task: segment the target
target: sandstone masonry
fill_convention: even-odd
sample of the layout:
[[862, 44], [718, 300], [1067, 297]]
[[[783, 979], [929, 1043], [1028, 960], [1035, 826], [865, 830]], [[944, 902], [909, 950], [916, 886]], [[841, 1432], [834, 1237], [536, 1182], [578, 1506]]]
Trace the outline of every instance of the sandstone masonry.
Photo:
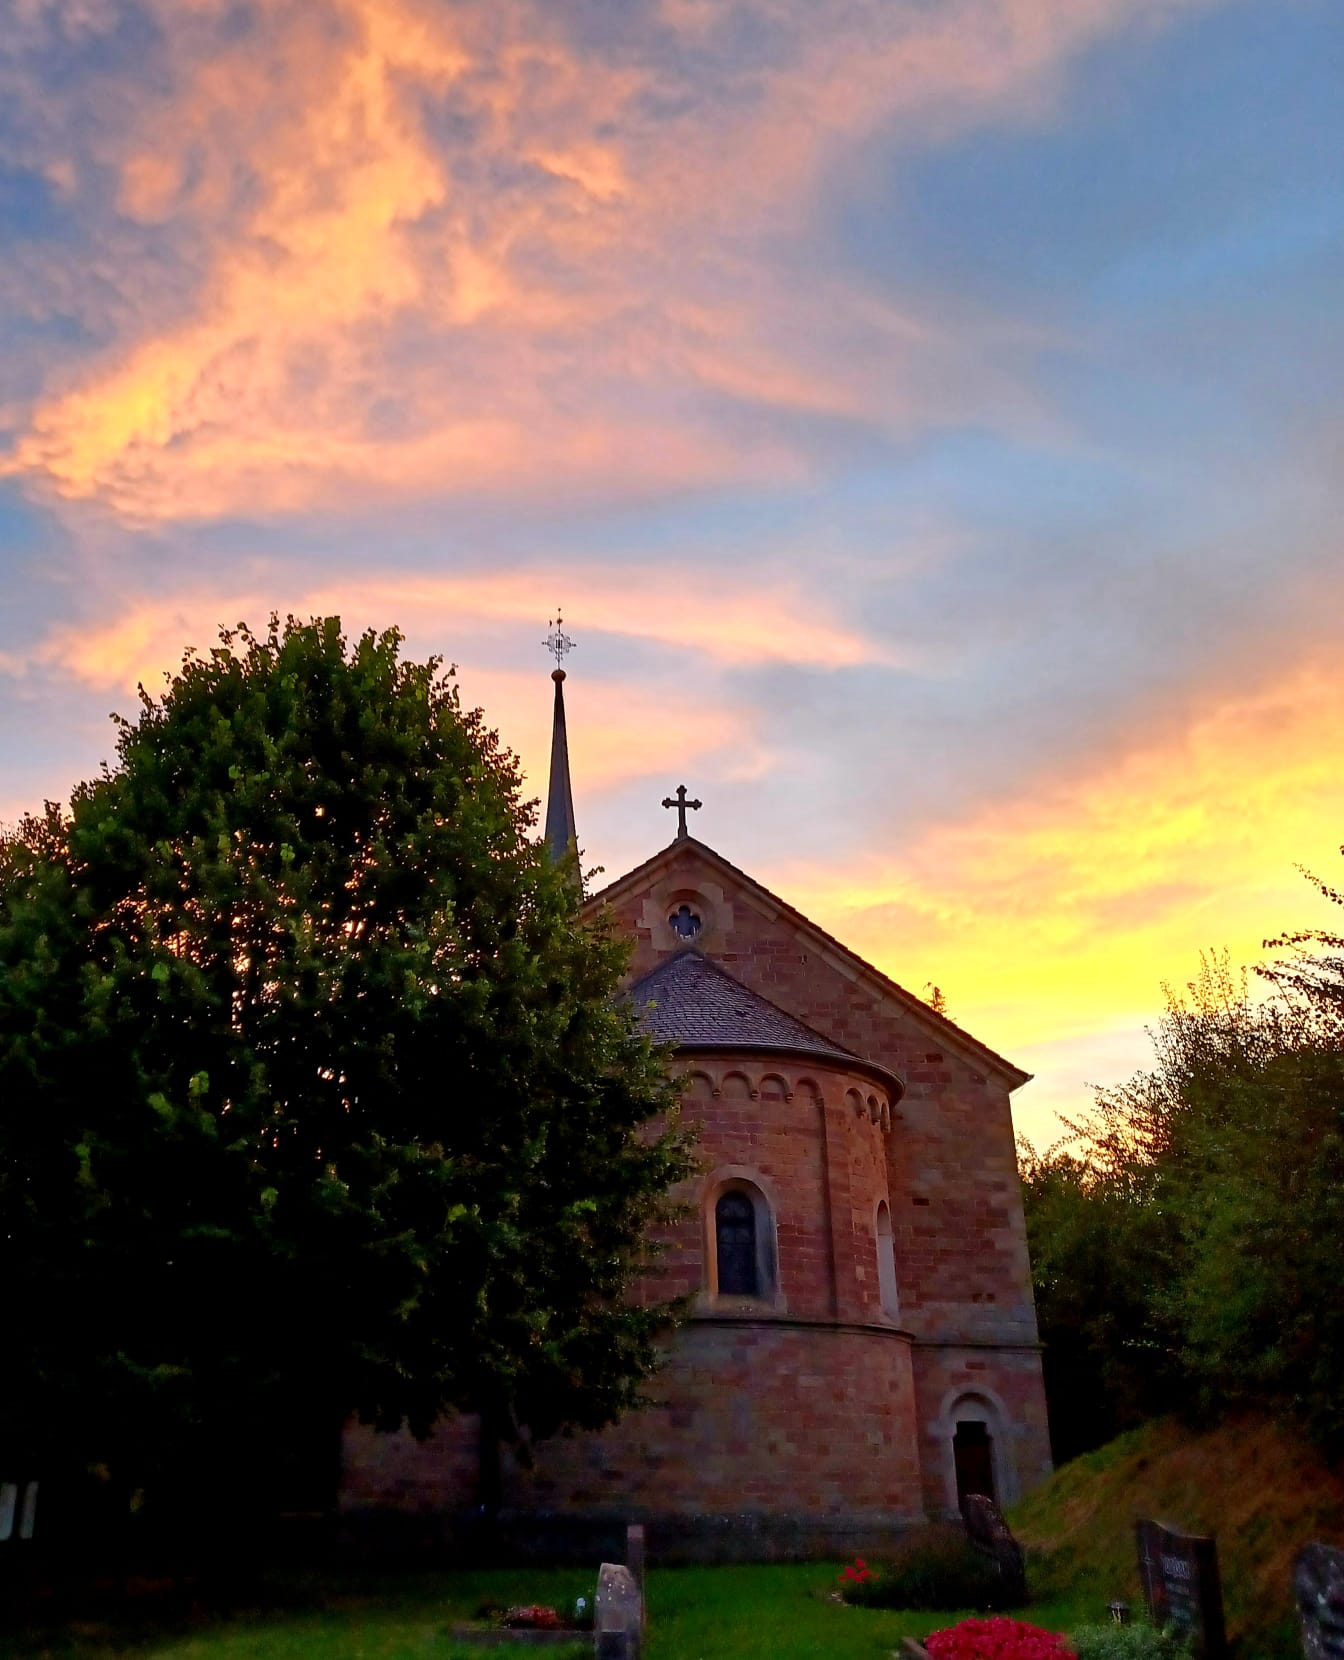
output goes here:
[[[675, 1038], [688, 1116], [701, 1123], [702, 1170], [682, 1195], [689, 1203], [649, 1294], [687, 1294], [694, 1308], [653, 1387], [654, 1404], [601, 1434], [560, 1438], [537, 1448], [533, 1468], [505, 1467], [504, 1518], [556, 1537], [628, 1520], [648, 1523], [653, 1553], [706, 1558], [871, 1548], [887, 1533], [921, 1519], [957, 1514], [960, 1492], [988, 1487], [1003, 1505], [1049, 1473], [1049, 1442], [1008, 1095], [1026, 1076], [884, 976], [689, 834], [587, 902], [589, 914], [606, 906], [634, 943], [630, 992], [658, 1036]], [[345, 1514], [465, 1518], [475, 1503], [478, 1425], [464, 1418], [443, 1426], [427, 1444], [351, 1427], [344, 1438], [341, 1504]]]

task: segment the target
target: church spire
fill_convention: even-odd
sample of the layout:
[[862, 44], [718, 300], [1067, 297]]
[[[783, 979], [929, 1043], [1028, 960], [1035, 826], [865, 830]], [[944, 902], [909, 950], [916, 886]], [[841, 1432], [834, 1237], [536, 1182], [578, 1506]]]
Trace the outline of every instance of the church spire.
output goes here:
[[575, 644], [563, 631], [559, 610], [545, 643], [558, 664], [551, 676], [555, 687], [550, 776], [544, 838], [550, 856], [559, 864], [572, 856], [577, 861], [577, 834], [570, 778], [563, 686], [566, 676], [562, 660]]

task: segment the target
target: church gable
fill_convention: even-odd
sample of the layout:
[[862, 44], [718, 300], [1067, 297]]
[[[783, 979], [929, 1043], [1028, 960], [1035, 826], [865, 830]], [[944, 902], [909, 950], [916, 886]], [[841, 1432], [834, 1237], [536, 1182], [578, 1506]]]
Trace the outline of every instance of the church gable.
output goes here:
[[639, 980], [690, 947], [726, 968], [736, 979], [842, 1047], [903, 1076], [956, 1056], [974, 1078], [1012, 1091], [1030, 1076], [929, 1007], [709, 847], [687, 834], [590, 898], [584, 910], [590, 915], [605, 907], [614, 913], [621, 932], [634, 941], [630, 979]]

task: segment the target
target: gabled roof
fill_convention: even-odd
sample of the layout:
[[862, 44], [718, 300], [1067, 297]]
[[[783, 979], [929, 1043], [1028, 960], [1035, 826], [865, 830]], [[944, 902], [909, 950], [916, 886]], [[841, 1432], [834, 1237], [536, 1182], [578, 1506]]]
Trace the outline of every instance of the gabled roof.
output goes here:
[[930, 1029], [941, 1032], [950, 1046], [997, 1074], [1014, 1090], [1032, 1077], [898, 984], [773, 892], [706, 844], [691, 835], [677, 838], [639, 865], [588, 898], [584, 908], [587, 912], [613, 900], [626, 890], [645, 885], [656, 878], [660, 866], [672, 864], [676, 858], [691, 850], [760, 900], [765, 907], [786, 917], [800, 932], [808, 936], [819, 949], [837, 959], [857, 979], [868, 984], [874, 992], [904, 1007]]
[[642, 1030], [655, 1039], [688, 1051], [764, 1052], [815, 1057], [850, 1068], [877, 1073], [899, 1093], [904, 1089], [899, 1079], [818, 1032], [746, 986], [695, 948], [689, 948], [666, 960], [636, 982], [626, 994], [635, 1009]]

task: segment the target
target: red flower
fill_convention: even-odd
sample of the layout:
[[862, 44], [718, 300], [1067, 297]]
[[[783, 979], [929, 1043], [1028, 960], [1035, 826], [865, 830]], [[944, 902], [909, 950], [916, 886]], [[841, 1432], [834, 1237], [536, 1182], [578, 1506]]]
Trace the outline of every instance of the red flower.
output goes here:
[[1040, 1628], [1001, 1616], [986, 1620], [968, 1619], [951, 1628], [933, 1633], [924, 1642], [933, 1660], [1076, 1660], [1072, 1652], [1061, 1637]]
[[561, 1623], [559, 1614], [554, 1608], [543, 1605], [521, 1605], [508, 1608], [505, 1613], [503, 1621], [505, 1626], [513, 1628], [536, 1628], [547, 1629], [559, 1627]]
[[842, 1585], [851, 1584], [860, 1584], [876, 1577], [873, 1571], [869, 1569], [864, 1559], [856, 1558], [853, 1563], [843, 1568], [838, 1577], [839, 1581]]

